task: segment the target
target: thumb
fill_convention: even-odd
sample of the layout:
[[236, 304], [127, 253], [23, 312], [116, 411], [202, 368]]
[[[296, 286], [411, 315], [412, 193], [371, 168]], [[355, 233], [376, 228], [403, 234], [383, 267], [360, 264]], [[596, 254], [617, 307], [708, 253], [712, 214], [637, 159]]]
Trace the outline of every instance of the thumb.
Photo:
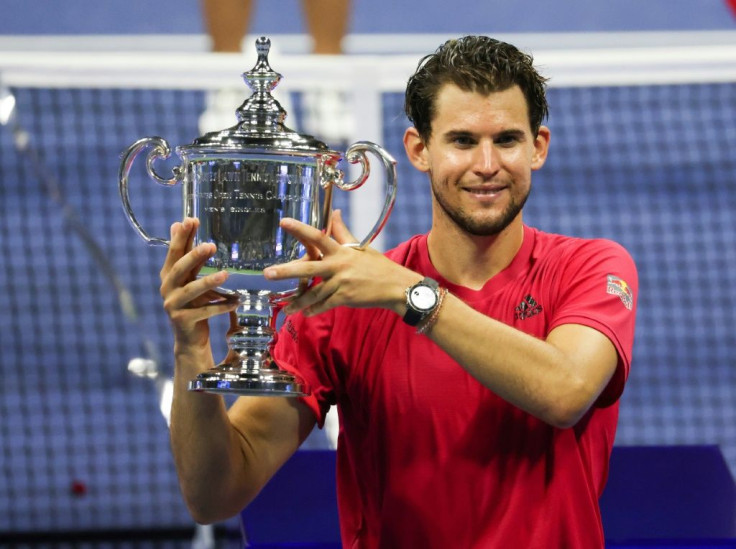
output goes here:
[[332, 228], [332, 237], [340, 244], [359, 242], [359, 241], [350, 231], [346, 225], [342, 217], [342, 213], [340, 209], [333, 211]]

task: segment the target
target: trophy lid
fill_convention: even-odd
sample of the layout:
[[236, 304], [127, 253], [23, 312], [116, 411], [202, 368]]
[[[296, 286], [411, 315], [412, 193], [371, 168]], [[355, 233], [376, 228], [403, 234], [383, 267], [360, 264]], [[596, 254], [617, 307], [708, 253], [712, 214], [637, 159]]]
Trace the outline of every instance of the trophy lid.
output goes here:
[[262, 37], [256, 40], [257, 60], [254, 68], [242, 75], [246, 83], [254, 93], [235, 111], [239, 122], [236, 126], [222, 130], [208, 133], [194, 140], [191, 145], [178, 147], [184, 151], [206, 153], [213, 150], [220, 152], [233, 152], [251, 149], [255, 152], [266, 153], [280, 153], [306, 155], [340, 155], [340, 153], [330, 150], [326, 144], [310, 135], [303, 135], [287, 127], [284, 123], [287, 113], [271, 93], [283, 77], [269, 66], [268, 57], [271, 45], [270, 39]]

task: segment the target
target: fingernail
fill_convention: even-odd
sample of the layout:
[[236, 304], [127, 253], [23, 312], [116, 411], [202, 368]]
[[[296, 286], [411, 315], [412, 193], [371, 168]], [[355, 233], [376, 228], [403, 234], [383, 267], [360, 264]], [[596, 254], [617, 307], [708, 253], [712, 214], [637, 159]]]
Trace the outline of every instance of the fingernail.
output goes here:
[[275, 270], [271, 267], [269, 267], [263, 270], [263, 276], [268, 279], [272, 279], [275, 274]]
[[225, 281], [228, 277], [228, 272], [226, 271], [222, 271], [215, 273], [213, 276], [215, 282], [220, 283]]

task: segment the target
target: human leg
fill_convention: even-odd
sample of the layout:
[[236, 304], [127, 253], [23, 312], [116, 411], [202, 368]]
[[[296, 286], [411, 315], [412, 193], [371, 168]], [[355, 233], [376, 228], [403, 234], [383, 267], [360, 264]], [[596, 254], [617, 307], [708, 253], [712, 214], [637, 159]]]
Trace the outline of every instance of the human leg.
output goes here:
[[[343, 144], [351, 139], [355, 125], [354, 118], [349, 109], [348, 102], [345, 92], [327, 87], [323, 87], [305, 93], [303, 99], [303, 124], [305, 131], [326, 140], [332, 144]], [[351, 7], [351, 0], [302, 0], [302, 6], [306, 25], [312, 40], [312, 50], [313, 54], [338, 55], [343, 53], [342, 41], [348, 30]]]
[[351, 0], [302, 0], [302, 7], [307, 28], [313, 41], [312, 50], [314, 54], [342, 54], [342, 40], [348, 30], [351, 7]]
[[248, 28], [252, 13], [252, 0], [201, 0], [201, 6], [204, 25], [211, 40], [211, 50], [215, 52], [240, 52], [243, 38]]

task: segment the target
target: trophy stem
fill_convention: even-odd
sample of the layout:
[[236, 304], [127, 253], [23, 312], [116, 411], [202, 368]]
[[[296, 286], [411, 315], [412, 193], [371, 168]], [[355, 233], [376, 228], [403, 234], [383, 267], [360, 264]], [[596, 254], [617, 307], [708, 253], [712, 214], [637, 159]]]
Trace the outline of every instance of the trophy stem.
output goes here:
[[275, 367], [269, 353], [270, 344], [275, 341], [275, 327], [278, 308], [269, 298], [269, 291], [252, 291], [241, 291], [241, 304], [237, 311], [237, 329], [228, 335], [228, 344], [231, 351], [240, 357], [240, 365], [248, 369], [259, 369]]
[[307, 394], [304, 381], [296, 375], [279, 369], [269, 352], [276, 339], [276, 323], [278, 313], [283, 306], [276, 301], [276, 295], [268, 291], [248, 290], [238, 290], [242, 302], [237, 310], [237, 328], [229, 333], [228, 340], [230, 351], [225, 362], [199, 375], [189, 383], [189, 390], [227, 394], [277, 396], [303, 396]]

